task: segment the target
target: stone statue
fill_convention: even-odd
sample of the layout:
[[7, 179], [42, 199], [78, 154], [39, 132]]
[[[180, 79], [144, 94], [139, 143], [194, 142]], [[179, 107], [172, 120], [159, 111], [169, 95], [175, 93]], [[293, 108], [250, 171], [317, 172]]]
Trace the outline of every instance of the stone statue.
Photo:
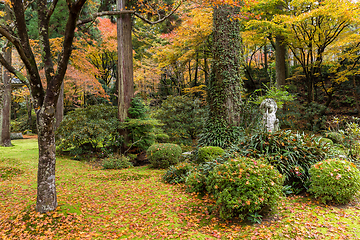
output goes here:
[[277, 105], [275, 101], [272, 99], [268, 98], [264, 100], [263, 100], [260, 106], [260, 111], [262, 112], [263, 116], [262, 123], [264, 128], [267, 132], [271, 132], [278, 131], [279, 129], [279, 121], [276, 117]]

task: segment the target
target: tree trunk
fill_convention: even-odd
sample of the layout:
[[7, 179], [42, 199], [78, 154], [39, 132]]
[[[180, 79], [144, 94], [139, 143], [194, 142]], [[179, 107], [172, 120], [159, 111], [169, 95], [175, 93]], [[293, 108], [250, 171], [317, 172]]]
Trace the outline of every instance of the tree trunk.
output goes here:
[[215, 146], [226, 147], [235, 142], [237, 138], [236, 126], [238, 126], [240, 119], [241, 97], [242, 81], [241, 77], [240, 46], [240, 23], [232, 17], [239, 12], [238, 8], [223, 4], [214, 7], [213, 24], [213, 62], [209, 84], [208, 100], [209, 114], [204, 130], [199, 141], [200, 145]]
[[283, 86], [285, 86], [286, 82], [285, 83], [286, 77], [287, 68], [286, 65], [286, 45], [284, 42], [284, 37], [280, 35], [277, 35], [276, 38], [276, 43], [275, 41], [276, 48], [275, 52], [276, 58], [276, 86], [278, 89], [282, 87]]
[[61, 86], [61, 87], [57, 103], [56, 108], [55, 118], [56, 120], [55, 126], [55, 130], [57, 130], [60, 124], [63, 119], [64, 111], [64, 81]]
[[[12, 146], [11, 141], [10, 133], [11, 105], [11, 81], [10, 74], [5, 68], [1, 75], [2, 81], [2, 86], [0, 86], [1, 89], [2, 101], [0, 101], [0, 145], [5, 147], [9, 147]], [[9, 62], [11, 63], [11, 57], [12, 51], [11, 46], [10, 46], [6, 48], [5, 53], [5, 59]]]
[[36, 211], [42, 213], [47, 212], [53, 210], [57, 207], [57, 200], [55, 180], [55, 167], [56, 163], [55, 150], [55, 134], [54, 130], [55, 124], [54, 118], [55, 112], [56, 107], [54, 102], [45, 104], [37, 114], [37, 123], [39, 152], [38, 175], [37, 198]]
[[[118, 84], [118, 119], [123, 123], [128, 116], [128, 110], [130, 106], [132, 98], [134, 93], [133, 74], [132, 33], [132, 24], [131, 13], [127, 14], [122, 14], [118, 17], [117, 22], [118, 49], [118, 75], [119, 79]], [[117, 0], [117, 10], [125, 9], [126, 4], [126, 0]]]

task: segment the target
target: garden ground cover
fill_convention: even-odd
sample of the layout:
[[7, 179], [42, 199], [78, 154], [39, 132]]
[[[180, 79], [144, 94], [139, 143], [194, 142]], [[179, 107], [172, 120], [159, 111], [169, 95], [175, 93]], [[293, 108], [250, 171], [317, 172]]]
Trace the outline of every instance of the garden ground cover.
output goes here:
[[356, 200], [345, 206], [326, 206], [306, 196], [293, 196], [281, 198], [278, 210], [271, 216], [265, 219], [262, 224], [252, 224], [248, 222], [230, 221], [224, 222], [214, 215], [209, 213], [212, 202], [208, 198], [187, 194], [181, 185], [169, 185], [161, 182], [161, 175], [165, 171], [150, 169], [146, 166], [122, 170], [105, 170], [85, 162], [75, 161], [61, 156], [57, 157], [57, 166], [56, 175], [59, 207], [55, 211], [45, 214], [36, 213], [34, 209], [36, 198], [36, 184], [38, 149], [36, 139], [13, 140], [14, 147], [8, 148], [0, 147], [0, 239], [161, 239], [320, 239], [360, 239], [360, 203]]

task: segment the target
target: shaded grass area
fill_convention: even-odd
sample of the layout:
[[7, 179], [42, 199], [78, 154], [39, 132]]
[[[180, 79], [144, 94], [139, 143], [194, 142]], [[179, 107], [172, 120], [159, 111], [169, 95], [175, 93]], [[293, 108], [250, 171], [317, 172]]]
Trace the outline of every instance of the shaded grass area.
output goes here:
[[360, 204], [355, 201], [346, 206], [325, 206], [305, 196], [294, 196], [281, 199], [278, 210], [271, 216], [265, 219], [262, 224], [251, 224], [247, 222], [231, 221], [224, 222], [219, 220], [215, 214], [211, 212], [212, 200], [207, 198], [185, 193], [181, 185], [170, 185], [160, 182], [163, 171], [151, 169], [145, 166], [121, 170], [103, 170], [86, 163], [72, 160], [62, 157], [57, 157], [57, 166], [56, 175], [59, 206], [55, 211], [45, 214], [36, 213], [34, 209], [36, 198], [36, 180], [38, 151], [36, 139], [15, 140], [11, 148], [0, 148], [0, 169], [11, 169], [11, 176], [4, 178], [0, 178], [0, 238], [11, 239], [38, 239], [42, 238], [53, 239], [204, 239], [360, 239]]

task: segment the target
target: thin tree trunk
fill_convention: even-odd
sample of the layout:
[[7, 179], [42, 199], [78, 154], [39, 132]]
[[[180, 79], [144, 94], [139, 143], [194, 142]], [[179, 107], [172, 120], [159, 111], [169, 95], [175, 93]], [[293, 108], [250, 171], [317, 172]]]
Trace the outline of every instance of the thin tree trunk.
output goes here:
[[276, 87], [279, 88], [280, 88], [286, 84], [285, 79], [286, 81], [286, 46], [284, 42], [284, 37], [280, 35], [277, 35], [276, 38], [276, 43], [275, 41], [276, 48], [275, 52], [276, 56]]
[[[12, 146], [11, 141], [10, 133], [11, 105], [11, 81], [10, 74], [5, 68], [4, 70], [1, 77], [3, 81], [1, 86], [2, 90], [2, 100], [0, 103], [0, 145], [5, 147], [9, 147]], [[11, 62], [11, 57], [12, 51], [11, 46], [8, 46], [5, 50], [5, 58], [10, 64]]]

